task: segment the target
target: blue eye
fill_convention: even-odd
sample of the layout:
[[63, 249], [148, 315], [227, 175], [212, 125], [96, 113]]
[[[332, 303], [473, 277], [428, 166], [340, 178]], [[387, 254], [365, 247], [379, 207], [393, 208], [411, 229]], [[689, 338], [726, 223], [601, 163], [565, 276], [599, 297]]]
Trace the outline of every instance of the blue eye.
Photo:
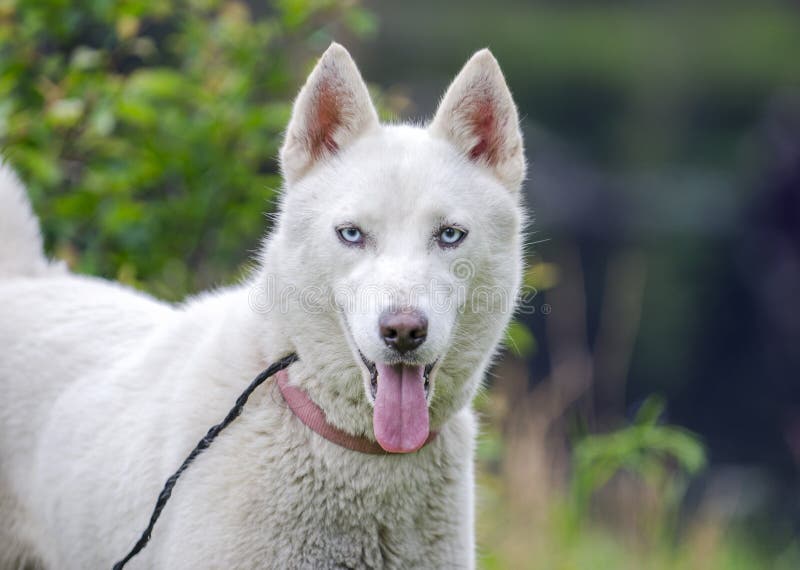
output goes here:
[[466, 231], [452, 226], [448, 226], [441, 229], [437, 239], [440, 245], [444, 247], [451, 247], [456, 245], [461, 242], [466, 235]]
[[361, 245], [364, 241], [363, 233], [358, 227], [352, 226], [345, 226], [337, 229], [337, 232], [341, 240], [348, 245]]

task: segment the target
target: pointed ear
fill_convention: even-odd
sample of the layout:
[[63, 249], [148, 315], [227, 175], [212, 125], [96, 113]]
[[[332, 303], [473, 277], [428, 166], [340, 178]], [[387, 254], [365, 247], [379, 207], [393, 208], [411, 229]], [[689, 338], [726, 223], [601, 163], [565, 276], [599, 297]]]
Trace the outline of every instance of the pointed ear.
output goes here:
[[523, 145], [516, 108], [497, 61], [488, 49], [483, 49], [472, 56], [449, 87], [429, 128], [432, 135], [447, 139], [454, 144], [471, 160], [486, 166], [512, 191], [518, 190], [525, 175], [526, 168]]
[[365, 84], [355, 64], [347, 50], [339, 44], [333, 43], [322, 56], [301, 90], [296, 100], [280, 154], [281, 168], [286, 179], [290, 183], [299, 178], [317, 162], [333, 155], [350, 142], [363, 133], [378, 126], [378, 118]]

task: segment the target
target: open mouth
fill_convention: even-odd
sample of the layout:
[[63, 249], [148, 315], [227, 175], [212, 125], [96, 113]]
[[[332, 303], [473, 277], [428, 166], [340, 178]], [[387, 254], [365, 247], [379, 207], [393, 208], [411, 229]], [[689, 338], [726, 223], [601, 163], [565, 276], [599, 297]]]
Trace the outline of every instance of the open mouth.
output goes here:
[[409, 453], [417, 450], [424, 445], [430, 434], [428, 403], [431, 385], [430, 377], [436, 362], [425, 365], [403, 362], [391, 364], [370, 361], [359, 351], [360, 356], [370, 375], [370, 392], [374, 402], [373, 413], [373, 428], [376, 439], [383, 449], [392, 453]]
[[[376, 397], [378, 388], [378, 379], [379, 375], [378, 368], [375, 363], [366, 358], [360, 350], [358, 352], [360, 357], [370, 374], [370, 392], [374, 401]], [[430, 396], [430, 374], [438, 361], [433, 362], [425, 365], [423, 370], [424, 392], [426, 399]]]

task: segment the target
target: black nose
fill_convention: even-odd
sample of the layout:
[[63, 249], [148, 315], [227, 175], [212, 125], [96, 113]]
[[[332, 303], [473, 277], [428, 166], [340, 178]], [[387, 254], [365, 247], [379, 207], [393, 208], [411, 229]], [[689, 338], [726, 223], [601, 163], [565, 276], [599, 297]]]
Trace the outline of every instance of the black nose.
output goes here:
[[421, 345], [425, 340], [427, 335], [428, 321], [423, 313], [414, 309], [399, 309], [401, 310], [384, 311], [379, 320], [380, 335], [387, 345], [402, 353], [410, 351]]

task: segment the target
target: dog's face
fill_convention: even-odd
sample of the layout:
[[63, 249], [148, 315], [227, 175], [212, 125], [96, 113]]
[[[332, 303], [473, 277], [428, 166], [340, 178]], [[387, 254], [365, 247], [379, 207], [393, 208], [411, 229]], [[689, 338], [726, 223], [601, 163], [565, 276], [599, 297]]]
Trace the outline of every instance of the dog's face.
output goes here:
[[[475, 55], [451, 85], [432, 123], [426, 128], [380, 125], [365, 86], [348, 52], [334, 44], [323, 56], [296, 101], [280, 160], [286, 181], [279, 226], [268, 246], [281, 288], [290, 290], [294, 301], [287, 330], [302, 360], [326, 376], [307, 381], [305, 387], [335, 422], [344, 402], [355, 416], [368, 415], [375, 438], [386, 451], [409, 452], [423, 446], [431, 431], [470, 400], [513, 310], [519, 282], [521, 215], [517, 196], [525, 168], [516, 110], [495, 59], [486, 50]], [[358, 431], [360, 422], [339, 417], [339, 422]]]

